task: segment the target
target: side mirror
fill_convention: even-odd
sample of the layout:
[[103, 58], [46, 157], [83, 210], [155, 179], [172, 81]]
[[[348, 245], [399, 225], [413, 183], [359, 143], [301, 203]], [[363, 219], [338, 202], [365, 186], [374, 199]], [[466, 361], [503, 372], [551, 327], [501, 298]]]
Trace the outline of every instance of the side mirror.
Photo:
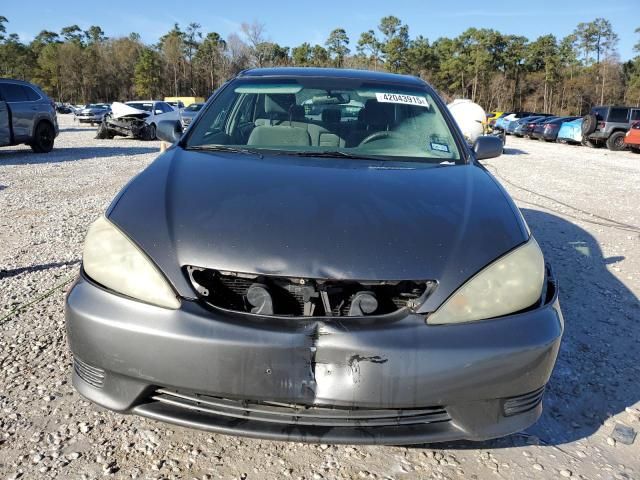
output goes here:
[[502, 139], [496, 136], [484, 135], [477, 138], [473, 146], [473, 150], [478, 160], [493, 158], [500, 156], [503, 152], [504, 146]]
[[180, 121], [176, 120], [162, 120], [158, 122], [156, 132], [156, 137], [159, 139], [173, 144], [174, 143], [180, 140], [183, 132], [182, 126]]
[[163, 110], [157, 109], [156, 109], [155, 112], [156, 115], [159, 115], [165, 112], [161, 111]]

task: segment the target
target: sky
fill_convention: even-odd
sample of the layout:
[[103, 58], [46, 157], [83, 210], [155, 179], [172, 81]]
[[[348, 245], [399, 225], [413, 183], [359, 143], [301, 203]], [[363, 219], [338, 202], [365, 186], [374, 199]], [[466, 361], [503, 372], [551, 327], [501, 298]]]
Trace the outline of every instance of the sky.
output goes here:
[[296, 46], [304, 42], [323, 44], [331, 30], [338, 27], [345, 28], [351, 40], [352, 51], [361, 32], [376, 28], [380, 18], [387, 15], [395, 15], [408, 24], [411, 38], [422, 35], [432, 41], [441, 36], [454, 37], [470, 27], [496, 29], [502, 33], [523, 35], [531, 39], [551, 32], [559, 38], [571, 33], [579, 22], [587, 22], [599, 17], [609, 19], [619, 37], [618, 49], [622, 60], [634, 58], [633, 46], [640, 38], [634, 31], [640, 24], [640, 0], [539, 0], [527, 2], [520, 0], [458, 0], [454, 1], [432, 0], [365, 0], [330, 0], [291, 2], [256, 0], [227, 1], [223, 2], [211, 0], [170, 1], [160, 0], [149, 1], [115, 0], [103, 1], [81, 0], [61, 0], [55, 3], [48, 0], [30, 0], [28, 9], [22, 1], [4, 1], [0, 5], [0, 15], [8, 17], [7, 32], [18, 33], [23, 41], [29, 41], [43, 29], [58, 31], [65, 26], [76, 24], [85, 29], [94, 24], [100, 25], [109, 37], [125, 36], [132, 32], [138, 32], [146, 43], [154, 43], [176, 23], [185, 26], [193, 21], [201, 24], [203, 32], [216, 31], [224, 37], [233, 32], [239, 32], [241, 23], [256, 21], [266, 24], [266, 35], [269, 40], [284, 46]]

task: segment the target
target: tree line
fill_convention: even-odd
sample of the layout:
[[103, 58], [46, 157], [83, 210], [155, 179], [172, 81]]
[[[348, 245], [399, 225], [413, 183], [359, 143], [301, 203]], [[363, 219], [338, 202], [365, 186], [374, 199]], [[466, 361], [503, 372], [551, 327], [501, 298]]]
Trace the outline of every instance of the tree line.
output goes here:
[[9, 20], [0, 14], [0, 76], [29, 80], [39, 85], [56, 100], [77, 103], [171, 96], [208, 96], [224, 82], [246, 68], [273, 66], [308, 66], [371, 69], [419, 76], [432, 84], [445, 99], [469, 98], [481, 104], [487, 110], [525, 110], [566, 114], [583, 114], [596, 104], [623, 104], [640, 105], [640, 41], [633, 50], [639, 55], [626, 62], [620, 61], [617, 49], [618, 37], [608, 20], [601, 18], [577, 25], [573, 33], [560, 39], [550, 33], [529, 41], [525, 36], [503, 34], [493, 29], [470, 28], [455, 38], [442, 37], [432, 41], [421, 35], [411, 38], [408, 25], [395, 16], [383, 16], [376, 28], [361, 33], [357, 39], [351, 39], [344, 28], [333, 29], [323, 45], [305, 42], [292, 48], [270, 41], [265, 25], [259, 22], [243, 23], [239, 31], [224, 38], [216, 32], [204, 32], [201, 25], [194, 22], [183, 28], [177, 24], [154, 44], [145, 44], [136, 32], [125, 37], [109, 38], [100, 26], [94, 25], [83, 31], [77, 24], [65, 27], [59, 32], [43, 30], [30, 42], [23, 42], [16, 33], [8, 33]]

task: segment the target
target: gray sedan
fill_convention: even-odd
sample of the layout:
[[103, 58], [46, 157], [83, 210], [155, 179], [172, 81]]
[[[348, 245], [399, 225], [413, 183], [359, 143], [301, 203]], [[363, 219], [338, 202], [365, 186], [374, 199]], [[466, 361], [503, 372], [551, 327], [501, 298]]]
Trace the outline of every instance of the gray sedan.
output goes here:
[[86, 105], [83, 109], [76, 113], [76, 119], [81, 123], [89, 123], [92, 125], [101, 123], [106, 115], [110, 112], [110, 104], [99, 104], [90, 104]]
[[[470, 149], [442, 101], [430, 86], [415, 77], [351, 70], [277, 68], [245, 71], [216, 92], [184, 135], [177, 120], [159, 121], [158, 136], [175, 143], [123, 189], [103, 215], [90, 227], [85, 243], [82, 272], [65, 299], [68, 340], [74, 356], [73, 385], [83, 396], [108, 409], [215, 432], [281, 440], [332, 443], [411, 444], [459, 439], [481, 440], [507, 435], [530, 426], [541, 415], [543, 395], [557, 356], [563, 328], [556, 281], [517, 206], [479, 160], [500, 155], [503, 145], [497, 137], [480, 137]], [[357, 116], [343, 117], [341, 105], [361, 105]], [[307, 118], [309, 100], [321, 114], [320, 120]]]
[[189, 126], [198, 114], [204, 105], [204, 103], [192, 103], [180, 111], [180, 119], [183, 127], [185, 128]]

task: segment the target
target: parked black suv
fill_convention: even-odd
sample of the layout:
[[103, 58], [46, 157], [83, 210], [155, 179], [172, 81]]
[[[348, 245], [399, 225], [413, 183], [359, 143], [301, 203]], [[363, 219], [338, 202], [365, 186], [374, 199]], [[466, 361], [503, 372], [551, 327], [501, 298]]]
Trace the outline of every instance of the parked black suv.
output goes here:
[[9, 79], [0, 79], [0, 146], [23, 144], [31, 146], [32, 150], [37, 153], [47, 153], [53, 149], [55, 138], [59, 132], [55, 108], [55, 104], [36, 86], [24, 81]]
[[583, 118], [582, 129], [583, 143], [594, 148], [605, 143], [608, 149], [615, 151], [626, 149], [624, 142], [626, 132], [630, 129], [632, 123], [637, 120], [640, 120], [640, 108], [620, 106], [600, 106], [592, 108], [590, 113]]

